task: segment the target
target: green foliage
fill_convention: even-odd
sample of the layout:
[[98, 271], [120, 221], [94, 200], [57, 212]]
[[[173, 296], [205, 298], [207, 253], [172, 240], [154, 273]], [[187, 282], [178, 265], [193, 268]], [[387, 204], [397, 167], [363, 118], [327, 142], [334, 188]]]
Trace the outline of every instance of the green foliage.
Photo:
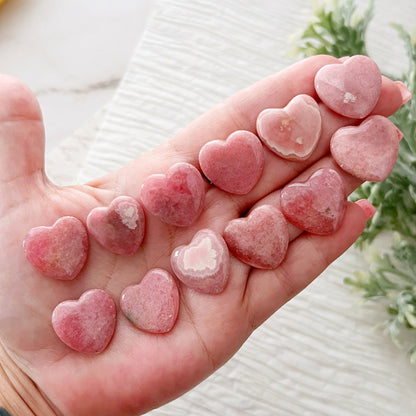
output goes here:
[[324, 3], [314, 1], [312, 21], [303, 32], [294, 38], [296, 45], [293, 52], [297, 55], [308, 56], [319, 54], [328, 54], [336, 57], [340, 57], [358, 54], [367, 55], [365, 43], [365, 35], [367, 27], [373, 16], [374, 0], [371, 0], [368, 9], [364, 11], [362, 17], [358, 12], [354, 0], [347, 0], [343, 1], [334, 0]]
[[[390, 336], [395, 344], [408, 349], [411, 363], [416, 364], [416, 100], [412, 99], [390, 118], [404, 134], [395, 167], [389, 177], [381, 183], [365, 183], [353, 193], [352, 200], [367, 198], [377, 209], [376, 213], [368, 223], [366, 229], [356, 244], [369, 259], [370, 267], [366, 270], [356, 271], [353, 276], [345, 279], [345, 283], [360, 291], [365, 300], [381, 303], [385, 306], [386, 315], [379, 327]], [[368, 7], [360, 17], [354, 0], [328, 1], [324, 3], [315, 3], [313, 20], [299, 37], [294, 53], [303, 57], [323, 53], [339, 57], [357, 54], [367, 54], [365, 40], [366, 32], [373, 15], [374, 1], [370, 0]], [[393, 24], [404, 44], [409, 60], [408, 68], [401, 79], [416, 98], [416, 30], [411, 36], [401, 25]], [[389, 248], [381, 252], [373, 242], [384, 232], [392, 232], [394, 237]]]

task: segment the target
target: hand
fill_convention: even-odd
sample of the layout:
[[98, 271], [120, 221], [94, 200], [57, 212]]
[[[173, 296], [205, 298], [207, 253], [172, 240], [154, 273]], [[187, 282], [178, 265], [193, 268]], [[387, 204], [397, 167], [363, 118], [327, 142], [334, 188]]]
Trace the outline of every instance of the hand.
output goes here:
[[[314, 96], [313, 79], [317, 70], [325, 64], [337, 62], [334, 57], [318, 56], [303, 61], [240, 92], [205, 114], [168, 142], [116, 172], [81, 186], [59, 188], [49, 182], [44, 173], [44, 132], [40, 109], [33, 95], [18, 81], [6, 76], [0, 77], [0, 184], [2, 198], [0, 202], [0, 344], [8, 358], [30, 378], [59, 415], [129, 415], [147, 411], [177, 397], [212, 373], [235, 353], [255, 328], [306, 286], [353, 243], [365, 227], [366, 215], [357, 204], [349, 203], [341, 229], [329, 236], [316, 236], [291, 229], [291, 241], [285, 260], [275, 271], [252, 269], [232, 257], [232, 273], [226, 289], [220, 295], [202, 295], [180, 284], [180, 309], [177, 323], [171, 332], [163, 335], [148, 334], [138, 330], [119, 312], [115, 336], [107, 349], [97, 356], [73, 352], [56, 337], [51, 325], [51, 312], [62, 300], [77, 299], [86, 289], [103, 288], [117, 301], [124, 287], [138, 282], [150, 268], [161, 267], [170, 270], [169, 257], [173, 249], [182, 244], [188, 244], [195, 232], [203, 228], [210, 228], [221, 233], [229, 220], [239, 217], [254, 206], [277, 200], [279, 189], [294, 178], [305, 179], [319, 167], [329, 166], [339, 171], [349, 193], [359, 185], [359, 180], [339, 170], [328, 154], [330, 136], [337, 128], [357, 122], [335, 114], [322, 105], [323, 129], [318, 147], [306, 162], [287, 162], [266, 151], [265, 170], [260, 182], [247, 196], [233, 196], [207, 185], [205, 211], [193, 226], [183, 229], [165, 225], [152, 216], [147, 215], [147, 233], [144, 244], [133, 257], [116, 256], [103, 249], [92, 238], [88, 263], [79, 276], [71, 282], [56, 281], [41, 275], [26, 260], [22, 247], [23, 238], [32, 227], [53, 224], [60, 216], [75, 216], [85, 223], [88, 213], [97, 206], [106, 206], [118, 195], [128, 195], [138, 198], [141, 184], [149, 174], [165, 172], [175, 162], [188, 162], [198, 167], [198, 153], [203, 143], [215, 139], [224, 139], [235, 130], [243, 129], [255, 132], [255, 118], [264, 108], [285, 106], [290, 99], [301, 93]], [[382, 95], [373, 113], [389, 116], [403, 104], [400, 90], [391, 80], [383, 79]]]

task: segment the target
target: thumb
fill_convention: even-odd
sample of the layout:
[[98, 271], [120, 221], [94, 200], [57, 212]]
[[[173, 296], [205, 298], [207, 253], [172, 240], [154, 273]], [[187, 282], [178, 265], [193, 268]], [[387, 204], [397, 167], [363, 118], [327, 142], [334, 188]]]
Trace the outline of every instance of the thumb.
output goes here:
[[[44, 129], [40, 107], [33, 93], [20, 81], [10, 76], [0, 74], [0, 185], [3, 196], [7, 190], [13, 193], [38, 187], [39, 179], [45, 180], [44, 167]], [[7, 191], [7, 196], [11, 196]]]

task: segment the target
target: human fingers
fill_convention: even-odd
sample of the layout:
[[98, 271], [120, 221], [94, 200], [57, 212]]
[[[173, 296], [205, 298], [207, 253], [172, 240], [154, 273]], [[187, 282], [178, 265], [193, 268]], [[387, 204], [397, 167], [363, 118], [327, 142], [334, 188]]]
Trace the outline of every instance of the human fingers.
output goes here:
[[[259, 113], [266, 108], [283, 108], [295, 95], [308, 94], [317, 99], [314, 87], [314, 76], [321, 67], [339, 61], [329, 56], [316, 56], [297, 63], [287, 69], [265, 79], [238, 93], [199, 118], [164, 145], [132, 163], [114, 175], [91, 183], [94, 185], [122, 189], [133, 196], [139, 196], [140, 185], [145, 177], [153, 173], [165, 173], [170, 166], [177, 162], [187, 162], [199, 167], [198, 156], [202, 146], [209, 141], [216, 139], [225, 140], [229, 134], [238, 129], [243, 129], [256, 133], [256, 120]], [[258, 200], [287, 182], [328, 152], [330, 138], [337, 129], [348, 124], [358, 124], [357, 120], [342, 117], [320, 104], [321, 116], [323, 120], [322, 133], [317, 147], [309, 159], [300, 163], [281, 159], [265, 148], [265, 166], [261, 179], [251, 192], [243, 196], [230, 195], [206, 183], [207, 195], [207, 206], [215, 205], [219, 199], [228, 202], [227, 211], [232, 216], [239, 216]], [[383, 76], [381, 96], [377, 107], [384, 116], [393, 113], [403, 104], [402, 96], [397, 84]]]
[[[266, 148], [264, 149], [265, 159], [264, 170], [260, 180], [251, 192], [245, 195], [239, 196], [232, 195], [228, 197], [229, 201], [237, 214], [243, 213], [260, 199], [282, 186], [286, 183], [294, 178], [301, 172], [329, 153], [329, 146], [332, 135], [340, 128], [349, 125], [358, 125], [363, 120], [350, 119], [335, 113], [317, 99], [322, 122], [321, 134], [317, 145], [311, 156], [307, 160], [299, 161], [286, 160], [278, 156]], [[405, 97], [403, 97], [402, 92], [398, 84], [385, 77], [382, 77], [382, 88], [379, 100], [372, 114], [377, 114], [385, 116], [389, 116], [399, 109], [404, 102]], [[224, 192], [217, 188], [213, 187], [208, 194], [207, 201], [215, 200], [224, 195]]]
[[256, 131], [256, 120], [258, 115], [263, 109], [271, 107], [283, 107], [295, 96], [302, 93], [314, 95], [313, 81], [315, 73], [324, 65], [337, 62], [336, 58], [329, 56], [316, 56], [301, 61], [277, 73], [270, 76], [235, 94], [199, 117], [163, 145], [149, 153], [137, 159], [122, 169], [103, 178], [99, 178], [89, 183], [89, 185], [110, 188], [122, 188], [131, 194], [137, 194], [138, 184], [138, 178], [144, 178], [151, 173], [163, 173], [173, 164], [179, 162], [187, 162], [199, 167], [198, 157], [201, 147], [207, 142], [217, 139], [225, 140], [228, 135], [237, 130]]

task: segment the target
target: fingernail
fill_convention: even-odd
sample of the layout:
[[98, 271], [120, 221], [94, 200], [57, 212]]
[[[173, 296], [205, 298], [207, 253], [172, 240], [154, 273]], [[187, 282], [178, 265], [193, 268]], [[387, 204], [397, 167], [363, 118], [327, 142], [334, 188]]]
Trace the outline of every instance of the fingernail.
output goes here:
[[398, 135], [398, 140], [401, 141], [404, 136], [403, 132], [398, 128], [396, 126], [397, 137]]
[[395, 81], [395, 83], [398, 87], [400, 91], [402, 98], [402, 102], [403, 106], [405, 104], [412, 98], [412, 94], [405, 84], [401, 81]]
[[367, 220], [371, 219], [373, 216], [376, 210], [376, 208], [366, 199], [362, 199], [355, 202], [363, 211], [366, 216]]

